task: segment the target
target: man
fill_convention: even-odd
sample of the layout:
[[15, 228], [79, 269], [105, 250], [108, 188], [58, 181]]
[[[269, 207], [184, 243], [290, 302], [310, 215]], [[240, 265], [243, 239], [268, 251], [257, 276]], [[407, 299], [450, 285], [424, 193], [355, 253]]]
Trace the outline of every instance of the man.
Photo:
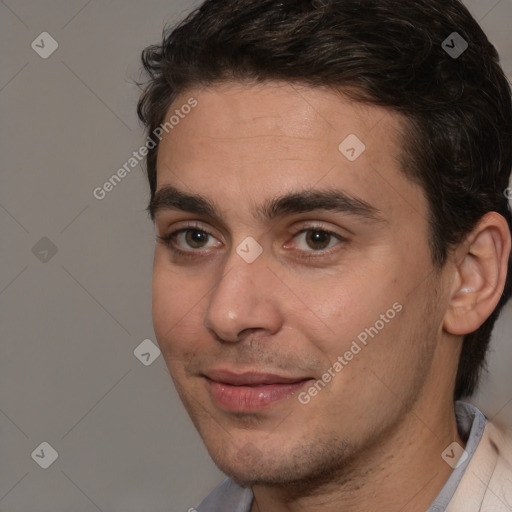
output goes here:
[[156, 336], [180, 397], [215, 463], [229, 477], [196, 507], [199, 512], [220, 512], [505, 511], [512, 510], [512, 438], [473, 406], [459, 399], [472, 395], [477, 386], [493, 324], [511, 294], [511, 215], [506, 195], [512, 163], [512, 112], [510, 89], [492, 45], [463, 5], [457, 0], [208, 0], [156, 45], [142, 52], [149, 79], [137, 109], [154, 143], [146, 158], [151, 197], [148, 209], [157, 230], [153, 285], [153, 319]]

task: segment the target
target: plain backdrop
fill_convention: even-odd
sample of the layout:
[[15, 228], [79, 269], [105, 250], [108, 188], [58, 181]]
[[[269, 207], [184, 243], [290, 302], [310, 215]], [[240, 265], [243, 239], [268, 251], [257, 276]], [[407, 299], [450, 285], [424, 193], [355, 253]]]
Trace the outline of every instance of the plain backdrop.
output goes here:
[[[144, 210], [149, 194], [142, 167], [136, 166], [102, 201], [92, 195], [145, 141], [134, 110], [139, 92], [134, 82], [140, 78], [140, 52], [146, 45], [159, 41], [164, 23], [174, 24], [198, 3], [181, 0], [51, 0], [7, 0], [0, 2], [0, 107], [1, 111], [0, 258], [0, 510], [6, 512], [187, 511], [224, 477], [214, 466], [179, 401], [161, 356], [146, 355], [138, 359], [134, 352], [144, 340], [156, 342], [151, 321], [151, 282], [154, 230]], [[494, 333], [489, 359], [490, 372], [473, 402], [495, 420], [512, 425], [512, 308], [507, 307]], [[512, 0], [471, 0], [467, 4], [497, 47], [508, 76], [512, 78]], [[54, 449], [58, 457], [46, 470], [39, 465], [50, 460]], [[56, 45], [57, 49], [46, 58], [41, 57]]]

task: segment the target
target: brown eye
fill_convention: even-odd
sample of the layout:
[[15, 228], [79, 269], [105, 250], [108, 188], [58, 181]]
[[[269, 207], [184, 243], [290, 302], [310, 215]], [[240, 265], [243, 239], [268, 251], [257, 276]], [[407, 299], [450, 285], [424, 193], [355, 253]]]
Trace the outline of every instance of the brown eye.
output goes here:
[[203, 231], [192, 229], [188, 229], [185, 233], [185, 241], [188, 246], [195, 249], [202, 248], [204, 243], [208, 241], [209, 234]]
[[156, 237], [159, 239], [172, 251], [179, 253], [189, 253], [200, 252], [199, 249], [217, 247], [221, 243], [217, 241], [213, 235], [207, 231], [194, 227], [190, 227], [186, 228], [182, 228], [167, 235]]
[[295, 240], [294, 244], [297, 249], [304, 253], [311, 253], [320, 252], [331, 248], [341, 242], [346, 240], [344, 237], [328, 230], [317, 227], [309, 227], [311, 228], [306, 228], [297, 233], [294, 237]]
[[321, 230], [308, 230], [306, 237], [306, 242], [311, 249], [317, 250], [321, 250], [327, 248], [332, 238], [331, 234], [325, 231]]

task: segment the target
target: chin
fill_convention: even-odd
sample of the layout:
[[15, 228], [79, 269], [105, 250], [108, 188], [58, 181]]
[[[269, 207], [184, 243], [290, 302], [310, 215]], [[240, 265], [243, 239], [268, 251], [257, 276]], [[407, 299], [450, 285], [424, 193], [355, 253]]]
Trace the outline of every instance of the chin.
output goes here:
[[213, 460], [219, 469], [239, 485], [243, 487], [252, 487], [257, 486], [286, 488], [290, 490], [295, 489], [297, 493], [310, 492], [316, 488], [335, 480], [344, 480], [343, 475], [348, 475], [350, 463], [348, 455], [350, 451], [346, 442], [330, 443], [319, 443], [317, 438], [311, 443], [297, 442], [295, 447], [291, 448], [278, 450], [274, 447], [260, 448], [249, 442], [240, 450], [230, 450], [229, 457], [225, 449], [216, 454], [209, 452]]

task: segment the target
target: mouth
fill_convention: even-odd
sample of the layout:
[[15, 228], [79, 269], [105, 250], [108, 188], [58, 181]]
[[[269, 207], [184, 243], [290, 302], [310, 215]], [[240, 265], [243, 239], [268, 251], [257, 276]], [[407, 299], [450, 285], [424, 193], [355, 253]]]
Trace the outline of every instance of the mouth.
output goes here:
[[266, 373], [250, 372], [239, 374], [224, 370], [214, 370], [203, 373], [210, 395], [215, 403], [222, 408], [232, 412], [255, 412], [268, 407], [277, 402], [288, 399], [313, 379], [309, 377], [297, 377]]

